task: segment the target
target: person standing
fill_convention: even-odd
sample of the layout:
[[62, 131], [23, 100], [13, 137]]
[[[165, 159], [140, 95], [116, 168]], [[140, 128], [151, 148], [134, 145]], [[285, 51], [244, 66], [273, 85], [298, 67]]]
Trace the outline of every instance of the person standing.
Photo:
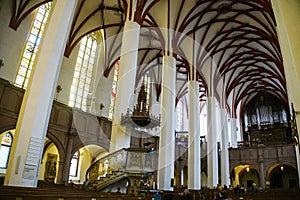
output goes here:
[[192, 200], [192, 197], [188, 189], [184, 189], [184, 192], [182, 194], [182, 198], [180, 199], [185, 200]]

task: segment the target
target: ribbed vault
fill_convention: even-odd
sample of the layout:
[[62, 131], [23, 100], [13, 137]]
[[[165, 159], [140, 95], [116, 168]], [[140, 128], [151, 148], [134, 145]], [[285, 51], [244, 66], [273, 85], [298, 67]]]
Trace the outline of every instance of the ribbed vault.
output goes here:
[[[268, 93], [287, 103], [287, 93], [281, 52], [276, 31], [276, 24], [270, 0], [142, 0], [138, 1], [136, 12], [134, 13], [133, 0], [79, 0], [65, 52], [65, 56], [69, 56], [77, 43], [87, 34], [101, 30], [105, 51], [106, 62], [104, 74], [106, 77], [110, 73], [114, 63], [120, 56], [121, 41], [119, 37], [123, 30], [124, 23], [127, 18], [135, 21], [141, 25], [140, 46], [138, 54], [137, 82], [149, 69], [154, 77], [158, 98], [161, 90], [161, 79], [162, 57], [168, 52], [172, 52], [177, 61], [177, 100], [187, 93], [187, 81], [194, 79], [198, 81], [200, 86], [200, 95], [199, 100], [205, 100], [207, 96], [215, 96], [219, 101], [221, 106], [228, 109], [232, 117], [236, 115], [236, 109], [239, 103], [246, 105], [258, 94], [262, 92]], [[10, 25], [15, 30], [24, 18], [37, 7], [49, 0], [13, 0], [14, 7]], [[172, 44], [168, 43], [164, 29], [171, 30]]]

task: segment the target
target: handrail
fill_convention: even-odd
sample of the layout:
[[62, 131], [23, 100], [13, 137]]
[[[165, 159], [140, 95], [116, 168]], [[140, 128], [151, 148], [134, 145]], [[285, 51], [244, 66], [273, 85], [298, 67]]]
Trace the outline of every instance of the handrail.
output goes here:
[[91, 171], [92, 170], [96, 167], [101, 163], [104, 163], [105, 161], [110, 159], [110, 158], [115, 156], [121, 154], [126, 151], [126, 148], [121, 148], [123, 149], [120, 149], [103, 157], [99, 159], [93, 163], [92, 164], [88, 169], [86, 173], [86, 177], [85, 178], [87, 182], [89, 178], [88, 177]]
[[86, 182], [92, 179], [94, 180], [98, 180], [102, 177], [105, 177], [109, 173], [113, 171], [134, 171], [137, 173], [141, 173], [154, 171], [157, 167], [157, 153], [147, 153], [147, 149], [135, 148], [123, 148], [118, 150], [99, 159], [92, 164], [88, 169], [86, 173]]

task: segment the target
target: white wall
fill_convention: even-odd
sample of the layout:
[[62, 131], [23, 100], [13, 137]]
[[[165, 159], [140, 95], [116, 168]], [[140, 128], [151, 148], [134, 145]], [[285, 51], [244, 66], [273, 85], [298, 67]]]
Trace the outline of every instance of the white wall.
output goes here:
[[3, 61], [5, 65], [0, 68], [0, 77], [9, 81], [14, 82], [19, 63], [20, 63], [21, 57], [27, 36], [31, 26], [31, 22], [34, 16], [34, 13], [32, 13], [27, 17], [25, 18], [16, 31], [8, 27], [10, 20], [13, 1], [0, 1], [0, 57]]
[[55, 95], [55, 99], [65, 104], [68, 104], [71, 86], [77, 58], [78, 53], [80, 44], [79, 46], [78, 44], [73, 50], [69, 57], [70, 58], [63, 57], [62, 65], [61, 68], [57, 85], [59, 85], [63, 88], [62, 89], [58, 94], [56, 91]]
[[[13, 1], [0, 1], [0, 27], [1, 25], [0, 34], [0, 59], [2, 59], [4, 63], [4, 66], [0, 68], [0, 77], [14, 83], [23, 51], [25, 43], [31, 27], [32, 22], [34, 18], [35, 13], [32, 13], [24, 19], [16, 31], [9, 27], [8, 26], [11, 17], [11, 13]], [[97, 64], [94, 76], [95, 84], [95, 104], [93, 112], [99, 115], [100, 111], [99, 106], [102, 102], [105, 106], [102, 113], [103, 116], [108, 116], [108, 111], [110, 102], [111, 90], [113, 74], [113, 69], [108, 78], [103, 77], [104, 65], [104, 57], [103, 50], [100, 49]], [[62, 90], [59, 94], [55, 93], [55, 99], [66, 104], [68, 104], [69, 97], [77, 56], [79, 49], [79, 43], [73, 50], [69, 57], [70, 58], [63, 57], [63, 60], [59, 77], [57, 85], [61, 85]], [[100, 44], [103, 41], [99, 41]]]
[[[103, 43], [100, 43], [98, 65], [95, 78], [94, 87], [95, 93], [94, 112], [98, 113], [104, 117], [108, 117], [109, 113], [109, 109], [111, 100], [112, 85], [114, 74], [115, 69], [113, 68], [107, 78], [103, 76], [103, 73], [105, 69], [104, 64], [105, 63], [104, 48]], [[100, 114], [100, 106], [101, 102], [104, 106]]]

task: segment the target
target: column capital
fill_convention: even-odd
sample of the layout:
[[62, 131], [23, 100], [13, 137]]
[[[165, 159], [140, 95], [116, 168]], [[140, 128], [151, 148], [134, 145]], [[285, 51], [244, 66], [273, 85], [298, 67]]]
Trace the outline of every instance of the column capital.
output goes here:
[[73, 128], [71, 128], [68, 134], [69, 137], [74, 137], [78, 135], [77, 129]]

